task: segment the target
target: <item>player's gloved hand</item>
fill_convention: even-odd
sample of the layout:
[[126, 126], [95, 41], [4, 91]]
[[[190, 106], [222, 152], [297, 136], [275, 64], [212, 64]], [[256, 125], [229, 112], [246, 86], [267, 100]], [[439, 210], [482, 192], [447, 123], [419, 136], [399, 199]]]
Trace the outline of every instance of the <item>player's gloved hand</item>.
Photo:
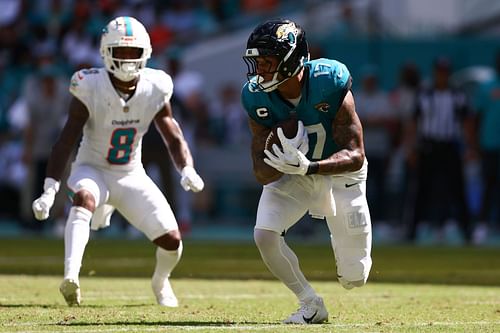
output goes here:
[[306, 130], [303, 125], [303, 122], [299, 120], [298, 122], [298, 126], [297, 133], [295, 137], [290, 139], [286, 138], [281, 127], [280, 126], [277, 130], [278, 137], [283, 146], [283, 141], [286, 141], [292, 146], [299, 149], [304, 155], [306, 155], [309, 149], [308, 134]]
[[[274, 154], [267, 150], [263, 151], [268, 158], [264, 158], [264, 162], [282, 173], [290, 174], [305, 175], [315, 173], [317, 172], [319, 167], [318, 162], [312, 162], [297, 148], [292, 146], [286, 141], [280, 139], [284, 152], [281, 152], [279, 148], [275, 145], [273, 145]], [[296, 164], [289, 163], [290, 160], [296, 160]]]
[[[288, 142], [291, 146], [295, 147], [305, 155], [309, 149], [308, 134], [303, 125], [302, 121], [299, 121], [297, 133], [295, 137], [290, 139], [286, 138], [281, 127], [277, 129], [277, 134], [280, 142]], [[296, 155], [288, 153], [285, 149], [285, 151], [280, 150], [275, 144], [272, 148], [275, 155], [286, 162], [288, 164], [294, 165], [298, 164], [298, 160]]]
[[44, 183], [44, 191], [41, 196], [32, 203], [32, 207], [34, 215], [37, 220], [44, 220], [48, 218], [50, 210], [53, 205], [55, 200], [55, 196], [59, 190], [60, 186], [60, 182], [52, 178], [46, 177]]
[[184, 190], [187, 191], [192, 190], [190, 191], [197, 192], [202, 191], [204, 187], [204, 183], [201, 177], [200, 177], [192, 166], [186, 166], [182, 169], [181, 174], [181, 180], [180, 182]]

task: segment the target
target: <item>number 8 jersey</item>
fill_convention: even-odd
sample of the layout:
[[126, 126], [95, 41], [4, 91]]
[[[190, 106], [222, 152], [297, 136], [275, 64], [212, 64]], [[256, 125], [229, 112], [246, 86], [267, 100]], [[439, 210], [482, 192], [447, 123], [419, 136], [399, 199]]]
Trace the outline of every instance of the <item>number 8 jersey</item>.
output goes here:
[[137, 83], [136, 91], [128, 100], [124, 100], [113, 86], [108, 73], [104, 68], [94, 68], [77, 71], [72, 77], [69, 91], [85, 105], [89, 113], [89, 117], [83, 129], [83, 137], [79, 147], [75, 163], [89, 165], [110, 170], [123, 171], [131, 171], [138, 168], [142, 169], [141, 154], [142, 138], [156, 114], [170, 99], [173, 89], [173, 85], [171, 77], [163, 71], [149, 68], [144, 68]]
[[279, 122], [289, 118], [291, 113], [295, 113], [297, 119], [302, 120], [307, 130], [309, 138], [309, 150], [307, 157], [311, 160], [320, 160], [332, 155], [339, 149], [333, 140], [332, 122], [345, 96], [351, 87], [351, 77], [346, 65], [334, 60], [322, 58], [306, 62], [304, 66], [305, 79], [301, 91], [301, 98], [297, 106], [282, 98], [277, 90], [268, 93], [253, 91], [252, 84], [247, 82], [243, 87], [241, 101], [250, 118], [262, 125], [271, 128]]

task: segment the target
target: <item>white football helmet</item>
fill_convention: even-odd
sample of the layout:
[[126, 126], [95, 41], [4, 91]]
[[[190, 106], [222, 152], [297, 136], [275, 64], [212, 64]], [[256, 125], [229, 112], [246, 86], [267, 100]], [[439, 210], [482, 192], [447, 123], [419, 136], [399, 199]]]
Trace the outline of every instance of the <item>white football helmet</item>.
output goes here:
[[[101, 38], [100, 52], [104, 62], [106, 69], [114, 75], [118, 79], [125, 82], [130, 81], [139, 76], [140, 70], [146, 66], [147, 59], [151, 56], [152, 49], [149, 36], [144, 26], [139, 21], [132, 17], [126, 16], [114, 18], [103, 30]], [[143, 49], [141, 57], [136, 59], [122, 59], [113, 57], [113, 47], [133, 47]]]

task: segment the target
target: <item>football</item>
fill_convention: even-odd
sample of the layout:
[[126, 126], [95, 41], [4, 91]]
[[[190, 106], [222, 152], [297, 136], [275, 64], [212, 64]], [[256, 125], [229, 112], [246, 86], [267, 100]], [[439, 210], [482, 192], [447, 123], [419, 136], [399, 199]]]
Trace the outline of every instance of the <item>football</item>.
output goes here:
[[281, 150], [282, 148], [277, 132], [277, 129], [281, 127], [286, 138], [290, 139], [296, 136], [298, 128], [298, 121], [296, 117], [292, 117], [280, 122], [273, 127], [269, 133], [266, 139], [265, 145], [265, 149], [273, 153], [272, 147], [275, 143]]

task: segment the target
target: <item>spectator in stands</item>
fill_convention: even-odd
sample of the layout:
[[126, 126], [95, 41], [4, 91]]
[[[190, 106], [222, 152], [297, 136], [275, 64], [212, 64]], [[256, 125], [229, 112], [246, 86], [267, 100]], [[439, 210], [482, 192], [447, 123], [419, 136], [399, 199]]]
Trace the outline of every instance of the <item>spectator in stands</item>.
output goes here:
[[1, 136], [0, 139], [0, 223], [2, 218], [8, 218], [18, 222], [24, 220], [21, 213], [22, 189], [25, 184], [27, 177], [26, 169], [22, 161], [22, 144], [20, 140], [6, 140], [5, 136]]
[[[405, 198], [404, 200], [414, 200], [414, 196], [405, 197], [412, 192], [408, 190], [410, 186], [410, 181], [416, 178], [411, 176], [411, 171], [415, 170], [409, 167], [408, 161], [404, 156], [409, 156], [413, 147], [413, 139], [405, 134], [412, 128], [415, 108], [417, 95], [420, 85], [420, 71], [413, 62], [409, 62], [402, 65], [399, 71], [398, 84], [396, 88], [391, 92], [390, 99], [398, 120], [398, 128], [395, 140], [397, 147], [392, 156], [394, 170], [398, 170], [399, 174], [396, 178], [397, 192]], [[408, 219], [412, 213], [404, 210], [404, 208], [412, 207], [413, 203], [410, 205], [399, 205], [397, 208], [404, 225], [409, 225]]]
[[421, 90], [417, 97], [413, 127], [409, 132], [412, 136], [415, 149], [411, 152], [410, 163], [415, 167], [416, 183], [416, 196], [407, 236], [408, 240], [415, 241], [417, 237], [417, 225], [429, 210], [432, 202], [436, 218], [442, 221], [454, 215], [459, 221], [466, 243], [471, 240], [471, 230], [469, 212], [465, 187], [463, 154], [462, 147], [466, 144], [470, 144], [470, 127], [466, 126], [470, 113], [465, 94], [450, 87], [449, 82], [451, 71], [450, 61], [446, 58], [439, 58], [434, 62], [432, 86]]
[[62, 52], [69, 64], [74, 67], [71, 69], [76, 69], [77, 65], [83, 62], [88, 62], [92, 64], [97, 64], [101, 61], [97, 46], [92, 37], [86, 29], [86, 20], [81, 17], [76, 17], [69, 28], [62, 41]]
[[[21, 221], [25, 226], [28, 213], [23, 204], [26, 194], [26, 183], [29, 178], [26, 166], [23, 162], [23, 145], [22, 134], [28, 122], [27, 105], [25, 98], [19, 97], [5, 113], [5, 117], [0, 117], [0, 219], [5, 218], [11, 219], [16, 222]], [[29, 212], [29, 218], [31, 218], [31, 212]]]
[[335, 22], [333, 29], [335, 36], [341, 38], [359, 37], [363, 33], [359, 18], [355, 18], [355, 12], [351, 4], [346, 1], [341, 5], [340, 10], [340, 16]]
[[[478, 133], [478, 140], [481, 156], [483, 187], [482, 203], [479, 218], [479, 224], [476, 229], [474, 235], [474, 243], [484, 243], [488, 234], [488, 226], [493, 227], [494, 212], [493, 211], [495, 206], [497, 209], [496, 222], [496, 228], [500, 219], [500, 211], [497, 210], [500, 205], [500, 136], [498, 132], [500, 128], [500, 51], [496, 54], [495, 65], [497, 74], [496, 78], [483, 84], [479, 87], [475, 102], [477, 111], [479, 128]], [[495, 205], [495, 196], [497, 199], [497, 204]]]
[[243, 107], [241, 105], [239, 91], [236, 84], [232, 83], [227, 83], [221, 87], [218, 96], [220, 97], [210, 106], [210, 121], [217, 143], [222, 146], [236, 146], [248, 143], [250, 142], [250, 133], [248, 129], [247, 121]]
[[[199, 132], [208, 127], [199, 120], [208, 119], [206, 116], [201, 117], [199, 114], [207, 114], [207, 109], [206, 102], [201, 93], [203, 82], [203, 77], [199, 72], [186, 69], [182, 66], [181, 58], [183, 53], [181, 48], [172, 46], [167, 53], [167, 71], [172, 77], [174, 84], [174, 93], [171, 100], [172, 108], [174, 115], [182, 127], [184, 136], [191, 148], [191, 152], [196, 159], [197, 152], [195, 147], [199, 144], [204, 144], [203, 137]], [[193, 209], [194, 205], [193, 196], [189, 193], [183, 190], [179, 185], [174, 188], [175, 212], [181, 232], [185, 235], [189, 234], [192, 229]], [[204, 192], [210, 191], [206, 189]]]
[[388, 208], [386, 205], [386, 195], [387, 171], [393, 147], [393, 137], [395, 132], [397, 120], [389, 100], [388, 94], [379, 88], [378, 74], [376, 66], [368, 65], [362, 70], [362, 76], [361, 89], [354, 92], [356, 97], [356, 111], [363, 125], [365, 150], [370, 166], [370, 176], [367, 181], [367, 196], [370, 207], [371, 214], [373, 221], [386, 221]]
[[[70, 96], [67, 87], [67, 80], [61, 76], [58, 68], [53, 64], [44, 64], [39, 70], [36, 75], [28, 79], [24, 88], [23, 97], [27, 104], [28, 116], [28, 122], [25, 130], [24, 139], [24, 161], [26, 165], [30, 167], [33, 173], [33, 183], [32, 194], [33, 198], [43, 191], [43, 185], [45, 177], [45, 171], [50, 153], [52, 144], [57, 138], [65, 120]], [[54, 218], [62, 217], [61, 205], [58, 202], [58, 210], [55, 211]], [[43, 224], [37, 223], [32, 225], [35, 229], [42, 228]]]

